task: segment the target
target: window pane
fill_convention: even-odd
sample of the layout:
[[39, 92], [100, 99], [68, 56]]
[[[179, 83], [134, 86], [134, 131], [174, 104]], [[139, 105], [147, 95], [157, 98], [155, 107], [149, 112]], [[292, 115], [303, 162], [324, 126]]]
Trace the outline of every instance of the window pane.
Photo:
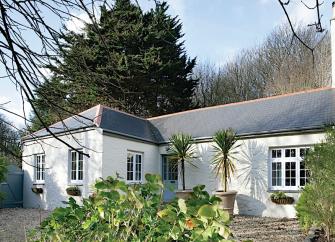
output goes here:
[[141, 179], [141, 168], [142, 156], [137, 154], [136, 157], [136, 165], [135, 169], [136, 167], [135, 176], [135, 180], [140, 181]]
[[77, 152], [73, 151], [71, 153], [71, 180], [77, 180], [77, 159], [76, 161], [77, 157]]
[[290, 149], [285, 149], [285, 157], [290, 157]]
[[291, 157], [296, 157], [296, 149], [291, 149]]
[[281, 158], [281, 150], [277, 150], [277, 158]]
[[272, 186], [281, 186], [281, 163], [279, 162], [276, 162], [272, 163]]
[[296, 163], [294, 162], [286, 162], [285, 165], [285, 185], [288, 186], [296, 186]]
[[276, 154], [277, 154], [276, 150], [272, 150], [272, 158], [276, 158], [277, 157]]
[[309, 175], [309, 173], [308, 169], [306, 169], [304, 161], [301, 161], [300, 164], [300, 186], [305, 186], [308, 181]]
[[43, 180], [44, 182], [45, 178], [45, 155], [42, 155], [41, 158], [42, 159], [41, 162], [41, 180]]
[[83, 180], [83, 160], [79, 160], [78, 163], [78, 180]]
[[133, 179], [133, 155], [130, 153], [128, 153], [127, 158], [127, 180], [132, 181]]

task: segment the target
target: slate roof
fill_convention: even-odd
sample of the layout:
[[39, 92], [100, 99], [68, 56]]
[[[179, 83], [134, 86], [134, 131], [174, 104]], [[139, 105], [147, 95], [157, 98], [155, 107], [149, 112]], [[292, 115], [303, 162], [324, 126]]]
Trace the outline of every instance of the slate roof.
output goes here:
[[[76, 129], [85, 127], [96, 126], [102, 128], [105, 132], [109, 132], [143, 140], [155, 143], [162, 143], [167, 141], [172, 134], [179, 132], [191, 134], [195, 138], [210, 138], [217, 130], [229, 128], [233, 128], [239, 136], [254, 135], [295, 131], [321, 129], [327, 124], [335, 123], [335, 89], [329, 88], [322, 88], [313, 90], [259, 99], [249, 101], [203, 108], [172, 114], [146, 119], [141, 118], [100, 105], [94, 107], [80, 114], [93, 120], [89, 121], [77, 116], [64, 120], [64, 122], [69, 129]], [[53, 129], [55, 133], [64, 131], [64, 125], [57, 123]], [[47, 135], [44, 129], [35, 133], [35, 136]]]

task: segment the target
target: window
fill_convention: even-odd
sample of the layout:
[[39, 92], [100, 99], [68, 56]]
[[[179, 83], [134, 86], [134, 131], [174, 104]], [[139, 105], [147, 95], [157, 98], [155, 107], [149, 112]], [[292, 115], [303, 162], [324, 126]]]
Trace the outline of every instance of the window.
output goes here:
[[170, 160], [168, 158], [166, 155], [163, 155], [162, 158], [162, 165], [163, 173], [162, 171], [163, 176], [163, 180], [166, 181], [177, 181], [178, 179], [178, 165], [177, 163]]
[[127, 157], [127, 181], [129, 181], [138, 182], [142, 180], [142, 153], [132, 152], [128, 152]]
[[43, 154], [37, 154], [39, 155], [35, 155], [35, 181], [38, 182], [44, 182], [45, 180], [45, 155]]
[[[298, 190], [300, 187], [305, 186], [308, 181], [309, 173], [305, 166], [304, 162], [304, 158], [309, 150], [308, 146], [307, 147], [295, 148], [271, 149], [270, 152], [270, 170], [271, 168], [269, 181], [271, 182], [270, 187], [275, 190]], [[281, 155], [284, 154], [284, 156]]]
[[81, 152], [76, 151], [72, 151], [70, 152], [71, 160], [71, 182], [81, 182], [83, 179], [83, 153]]

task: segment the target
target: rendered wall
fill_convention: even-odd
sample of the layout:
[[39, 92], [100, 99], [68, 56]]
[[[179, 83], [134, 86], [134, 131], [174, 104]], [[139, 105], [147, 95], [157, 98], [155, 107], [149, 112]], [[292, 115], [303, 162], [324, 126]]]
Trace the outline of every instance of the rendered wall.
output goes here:
[[[24, 180], [23, 193], [24, 199], [23, 203], [25, 208], [35, 208], [40, 207], [43, 209], [53, 209], [60, 206], [64, 206], [63, 202], [68, 200], [69, 196], [66, 192], [66, 188], [71, 185], [69, 170], [70, 170], [69, 164], [70, 156], [69, 158], [70, 148], [53, 138], [48, 138], [39, 141], [38, 143], [34, 141], [24, 143], [23, 150], [24, 163], [23, 161]], [[84, 156], [84, 175], [82, 185], [79, 186], [82, 192], [82, 197], [87, 197], [92, 190], [91, 186], [102, 174], [101, 168], [102, 156], [102, 135], [98, 129], [73, 134], [75, 139], [70, 136], [61, 136], [62, 139], [76, 148], [83, 148], [84, 152], [90, 154], [89, 158]], [[30, 165], [34, 165], [34, 155], [39, 153], [44, 153], [46, 165], [45, 182], [43, 185], [35, 185], [34, 168]], [[35, 186], [43, 188], [43, 194], [36, 194], [31, 191], [32, 186]], [[80, 202], [81, 197], [73, 197]]]
[[152, 173], [159, 174], [160, 172], [160, 158], [158, 150], [158, 146], [153, 144], [142, 142], [124, 138], [119, 136], [115, 136], [103, 135], [103, 149], [104, 151], [103, 156], [102, 173], [102, 177], [113, 176], [115, 177], [117, 172], [121, 177], [126, 179], [127, 163], [127, 151], [131, 151], [143, 153], [142, 174]]
[[[295, 217], [296, 213], [293, 205], [277, 205], [271, 202], [270, 198], [271, 192], [268, 181], [269, 173], [269, 149], [277, 147], [308, 146], [319, 142], [324, 138], [324, 134], [306, 134], [302, 135], [296, 135], [269, 137], [265, 138], [246, 139], [239, 142], [241, 145], [238, 150], [236, 169], [237, 171], [230, 184], [230, 190], [237, 190], [238, 194], [236, 200], [235, 209], [235, 213], [250, 215], [276, 217]], [[211, 193], [221, 188], [220, 183], [213, 173], [210, 165], [210, 161], [213, 156], [212, 147], [212, 143], [207, 142], [197, 144], [198, 159], [194, 163], [197, 168], [186, 164], [186, 188], [191, 188], [199, 184], [205, 184], [207, 190]], [[292, 196], [297, 200], [300, 192], [295, 192], [291, 193], [287, 192], [288, 195]], [[165, 154], [166, 146], [160, 146], [160, 152]], [[179, 188], [182, 185], [179, 180]]]

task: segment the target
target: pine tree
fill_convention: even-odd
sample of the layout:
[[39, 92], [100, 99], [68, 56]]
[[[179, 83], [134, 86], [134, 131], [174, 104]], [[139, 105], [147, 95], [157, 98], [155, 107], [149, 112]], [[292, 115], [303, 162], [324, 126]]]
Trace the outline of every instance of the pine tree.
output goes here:
[[[63, 111], [78, 112], [100, 103], [137, 115], [144, 117], [154, 116], [174, 112], [186, 110], [192, 108], [192, 97], [198, 81], [191, 76], [196, 60], [187, 56], [182, 39], [182, 25], [177, 17], [172, 17], [167, 14], [168, 6], [165, 2], [156, 4], [156, 7], [147, 12], [143, 12], [140, 8], [129, 0], [117, 0], [111, 10], [102, 6], [100, 19], [98, 26], [91, 24], [87, 24], [83, 33], [79, 34], [71, 32], [66, 35], [63, 40], [64, 44], [61, 49], [61, 60], [55, 61], [55, 65], [47, 67], [52, 71], [52, 78], [36, 89], [38, 98], [36, 105], [48, 124], [63, 118], [70, 113]], [[52, 103], [57, 103], [59, 107], [55, 107]]]

